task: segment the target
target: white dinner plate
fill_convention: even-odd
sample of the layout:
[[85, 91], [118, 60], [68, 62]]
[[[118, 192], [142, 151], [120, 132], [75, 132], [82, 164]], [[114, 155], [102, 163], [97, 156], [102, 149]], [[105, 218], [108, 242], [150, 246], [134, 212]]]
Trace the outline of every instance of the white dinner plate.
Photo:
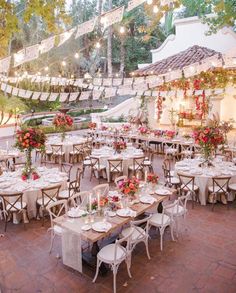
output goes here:
[[91, 229], [91, 225], [87, 224], [83, 226], [80, 228], [84, 231], [89, 231]]
[[72, 211], [72, 209], [68, 211], [67, 214], [69, 217], [76, 218], [81, 217], [87, 214], [87, 212], [83, 210], [79, 210], [73, 209]]
[[140, 202], [146, 204], [152, 204], [156, 201], [154, 197], [146, 195], [145, 196], [141, 196], [140, 198]]
[[165, 189], [156, 189], [155, 192], [157, 195], [165, 196], [166, 195], [171, 195], [171, 192], [169, 190]]
[[97, 232], [104, 233], [102, 232], [106, 232], [110, 230], [112, 226], [110, 223], [106, 222], [94, 222], [96, 223], [92, 224], [92, 229]]
[[122, 209], [118, 209], [116, 212], [117, 215], [121, 217], [131, 217], [136, 216], [133, 214], [137, 214], [135, 212], [128, 208], [124, 208]]

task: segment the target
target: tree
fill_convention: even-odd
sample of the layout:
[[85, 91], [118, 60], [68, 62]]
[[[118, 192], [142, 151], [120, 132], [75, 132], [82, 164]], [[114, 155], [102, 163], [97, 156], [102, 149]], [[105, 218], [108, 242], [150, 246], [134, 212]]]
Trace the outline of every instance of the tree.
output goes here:
[[15, 116], [23, 111], [25, 111], [27, 108], [25, 104], [19, 99], [15, 97], [13, 97], [9, 98], [3, 94], [1, 94], [0, 97], [0, 125], [3, 125], [8, 123], [11, 118], [12, 118], [14, 114]]

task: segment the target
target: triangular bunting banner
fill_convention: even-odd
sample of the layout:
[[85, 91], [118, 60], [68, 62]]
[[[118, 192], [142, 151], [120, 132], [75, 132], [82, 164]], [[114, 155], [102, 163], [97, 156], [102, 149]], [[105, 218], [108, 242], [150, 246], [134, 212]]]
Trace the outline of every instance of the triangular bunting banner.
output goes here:
[[122, 21], [124, 10], [124, 6], [122, 6], [114, 9], [108, 12], [103, 14], [101, 17], [100, 21], [103, 26], [103, 28], [104, 30], [110, 26], [114, 24]]
[[77, 31], [75, 36], [75, 40], [76, 39], [81, 36], [85, 34], [89, 33], [93, 31], [97, 20], [97, 16], [96, 18], [94, 18], [79, 25], [78, 24]]

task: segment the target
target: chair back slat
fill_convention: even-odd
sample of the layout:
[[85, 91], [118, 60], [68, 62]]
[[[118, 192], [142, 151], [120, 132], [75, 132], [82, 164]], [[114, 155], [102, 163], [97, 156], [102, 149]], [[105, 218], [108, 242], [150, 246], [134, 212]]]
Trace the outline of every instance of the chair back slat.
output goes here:
[[55, 202], [54, 198], [55, 199], [57, 199], [59, 195], [59, 190], [60, 192], [61, 185], [55, 185], [50, 187], [44, 188], [41, 190], [42, 194], [42, 205], [45, 206], [51, 203], [51, 202]]

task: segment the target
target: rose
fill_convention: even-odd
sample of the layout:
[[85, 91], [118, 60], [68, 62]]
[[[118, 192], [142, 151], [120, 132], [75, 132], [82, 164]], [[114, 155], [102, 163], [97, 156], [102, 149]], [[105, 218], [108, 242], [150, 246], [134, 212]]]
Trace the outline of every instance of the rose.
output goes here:
[[26, 175], [22, 175], [21, 178], [24, 182], [25, 181], [27, 180], [27, 176]]

